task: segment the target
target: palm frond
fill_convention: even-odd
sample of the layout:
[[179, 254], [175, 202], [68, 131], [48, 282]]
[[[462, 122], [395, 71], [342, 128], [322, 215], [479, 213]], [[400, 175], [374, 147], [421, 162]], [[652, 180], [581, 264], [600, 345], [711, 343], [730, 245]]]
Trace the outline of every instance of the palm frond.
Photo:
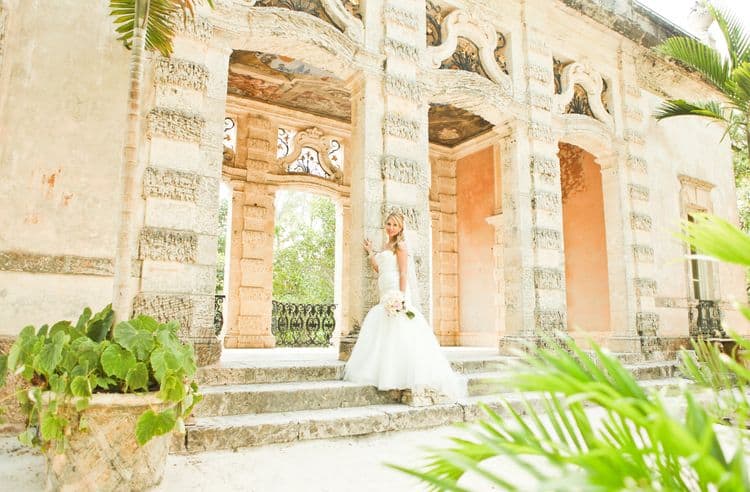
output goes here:
[[[214, 7], [214, 0], [110, 0], [110, 15], [114, 17], [113, 22], [119, 35], [119, 39], [129, 50], [137, 23], [146, 30], [146, 49], [159, 52], [166, 57], [172, 53], [172, 42], [175, 32], [175, 20], [182, 16], [184, 23], [194, 16], [196, 6], [204, 4]], [[138, 19], [135, 18], [138, 11]]]
[[658, 51], [677, 60], [699, 72], [718, 88], [724, 91], [726, 82], [730, 75], [731, 67], [729, 61], [724, 59], [721, 54], [717, 50], [706, 45], [694, 38], [682, 37], [673, 37], [666, 40], [656, 48]]
[[658, 120], [679, 116], [700, 116], [720, 121], [724, 123], [729, 123], [729, 119], [725, 116], [725, 112], [720, 103], [712, 101], [706, 102], [688, 102], [681, 99], [671, 100], [666, 101], [659, 106], [654, 113], [654, 117]]
[[745, 31], [744, 23], [734, 14], [724, 10], [716, 8], [708, 2], [707, 5], [708, 9], [720, 28], [728, 49], [728, 53], [732, 63], [733, 68], [738, 66], [744, 62], [750, 62], [750, 32]]
[[694, 214], [693, 222], [684, 221], [682, 225], [682, 232], [680, 236], [683, 240], [692, 245], [700, 252], [726, 262], [738, 264], [750, 268], [750, 237], [736, 227], [725, 220], [715, 216], [703, 214]]
[[730, 91], [732, 102], [742, 111], [747, 114], [750, 113], [750, 62], [743, 62], [732, 71], [731, 77], [727, 84]]

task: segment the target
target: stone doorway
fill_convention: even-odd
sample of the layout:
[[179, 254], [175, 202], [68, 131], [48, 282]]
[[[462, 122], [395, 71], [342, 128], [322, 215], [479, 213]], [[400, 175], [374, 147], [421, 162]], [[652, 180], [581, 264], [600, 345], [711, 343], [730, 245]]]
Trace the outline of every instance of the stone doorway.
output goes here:
[[[236, 141], [235, 147], [225, 146], [222, 176], [233, 188], [231, 239], [224, 346], [228, 348], [269, 348], [277, 345], [277, 338], [271, 330], [280, 309], [293, 309], [274, 301], [274, 253], [279, 247], [276, 221], [287, 192], [321, 195], [335, 204], [335, 268], [334, 295], [324, 310], [334, 309], [333, 318], [337, 327], [332, 342], [336, 342], [341, 333], [348, 302], [343, 272], [348, 258], [348, 249], [344, 237], [349, 224], [349, 197], [350, 167], [343, 162], [350, 146], [351, 95], [344, 81], [326, 70], [291, 57], [256, 51], [234, 50], [229, 59], [226, 116], [235, 123]], [[294, 324], [310, 316], [294, 316]], [[329, 324], [331, 316], [325, 315], [320, 319]], [[279, 345], [290, 345], [289, 335]]]
[[609, 268], [603, 187], [601, 170], [593, 155], [580, 147], [566, 143], [560, 143], [559, 154], [561, 177], [563, 230], [565, 261], [565, 277], [568, 329], [572, 336], [579, 338], [591, 338], [601, 344], [611, 335]]
[[430, 156], [432, 163], [432, 187], [430, 195], [433, 220], [433, 277], [436, 306], [433, 319], [436, 334], [444, 345], [496, 347], [502, 321], [502, 313], [496, 307], [502, 303], [502, 257], [496, 256], [499, 250], [497, 229], [502, 227], [501, 220], [500, 166], [499, 149], [500, 136], [493, 131], [493, 125], [480, 116], [448, 104], [432, 104], [429, 111]]

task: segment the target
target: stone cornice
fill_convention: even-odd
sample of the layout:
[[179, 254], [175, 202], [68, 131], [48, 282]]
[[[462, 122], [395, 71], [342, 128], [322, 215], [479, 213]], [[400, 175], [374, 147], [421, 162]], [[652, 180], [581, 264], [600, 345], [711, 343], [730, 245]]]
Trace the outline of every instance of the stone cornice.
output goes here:
[[694, 177], [682, 174], [678, 174], [678, 178], [680, 182], [683, 187], [690, 186], [708, 191], [712, 190], [715, 186], [714, 184]]

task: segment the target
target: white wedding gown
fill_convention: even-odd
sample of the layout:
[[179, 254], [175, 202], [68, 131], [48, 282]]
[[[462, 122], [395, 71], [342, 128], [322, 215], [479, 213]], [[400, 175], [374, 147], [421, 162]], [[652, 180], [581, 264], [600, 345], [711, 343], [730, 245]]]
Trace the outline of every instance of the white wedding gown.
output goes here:
[[407, 285], [406, 295], [407, 305], [416, 315], [410, 320], [404, 313], [389, 317], [381, 301], [387, 293], [399, 290], [399, 273], [396, 256], [391, 250], [384, 250], [374, 256], [379, 270], [378, 287], [381, 302], [373, 307], [366, 316], [362, 324], [360, 333], [344, 371], [345, 380], [376, 386], [379, 390], [408, 389], [415, 391], [431, 389], [454, 399], [466, 395], [466, 380], [454, 372], [442, 351], [426, 319], [412, 303], [411, 285]]

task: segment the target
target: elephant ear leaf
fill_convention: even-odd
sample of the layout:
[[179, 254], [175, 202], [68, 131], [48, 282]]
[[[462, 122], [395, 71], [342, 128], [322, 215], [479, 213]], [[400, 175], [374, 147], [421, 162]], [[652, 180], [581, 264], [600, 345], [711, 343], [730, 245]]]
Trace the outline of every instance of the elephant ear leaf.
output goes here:
[[112, 327], [114, 320], [114, 312], [111, 307], [111, 305], [107, 305], [103, 310], [92, 317], [88, 324], [86, 332], [87, 336], [96, 342], [100, 342], [106, 338]]

